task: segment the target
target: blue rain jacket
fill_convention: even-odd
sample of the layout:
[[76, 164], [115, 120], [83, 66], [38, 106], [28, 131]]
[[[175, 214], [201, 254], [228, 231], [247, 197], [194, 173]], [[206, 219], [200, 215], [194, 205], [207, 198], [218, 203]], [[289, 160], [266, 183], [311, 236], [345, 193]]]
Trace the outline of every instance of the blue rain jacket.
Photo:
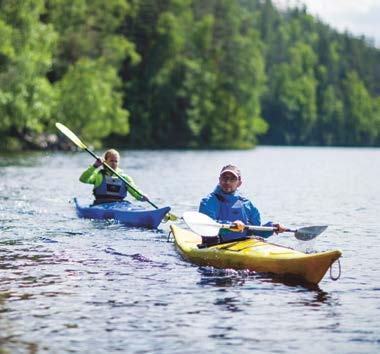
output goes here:
[[[241, 220], [244, 224], [261, 226], [261, 220], [259, 211], [248, 199], [241, 196], [238, 190], [231, 194], [223, 192], [219, 185], [218, 185], [213, 192], [206, 197], [202, 199], [199, 208], [199, 212], [205, 214], [220, 223], [230, 223], [236, 220]], [[246, 236], [252, 235], [253, 231], [245, 230], [242, 232], [234, 232], [223, 228], [219, 233], [221, 242], [231, 241]], [[255, 231], [253, 234], [266, 238], [272, 235], [273, 231]], [[264, 226], [272, 226], [271, 221]]]

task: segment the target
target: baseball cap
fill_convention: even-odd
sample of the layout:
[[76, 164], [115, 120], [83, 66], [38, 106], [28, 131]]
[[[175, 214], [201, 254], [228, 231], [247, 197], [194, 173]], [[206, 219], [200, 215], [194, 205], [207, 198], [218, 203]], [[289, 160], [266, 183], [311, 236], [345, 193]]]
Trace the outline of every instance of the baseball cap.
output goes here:
[[240, 179], [241, 177], [241, 173], [239, 169], [235, 166], [230, 164], [223, 167], [220, 173], [220, 176], [227, 172], [231, 173], [236, 176], [236, 177]]

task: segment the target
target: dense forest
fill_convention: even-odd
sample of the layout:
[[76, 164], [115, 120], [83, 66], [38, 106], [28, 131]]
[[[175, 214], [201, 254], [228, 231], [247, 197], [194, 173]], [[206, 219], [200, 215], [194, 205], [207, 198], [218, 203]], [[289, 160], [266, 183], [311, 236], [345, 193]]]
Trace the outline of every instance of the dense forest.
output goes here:
[[57, 146], [55, 122], [64, 123], [89, 143], [140, 148], [249, 148], [259, 144], [362, 146], [380, 146], [380, 51], [369, 39], [339, 32], [309, 14], [305, 6], [281, 11], [269, 0], [28, 0], [19, 1], [0, 0], [0, 150], [11, 150], [52, 147]]

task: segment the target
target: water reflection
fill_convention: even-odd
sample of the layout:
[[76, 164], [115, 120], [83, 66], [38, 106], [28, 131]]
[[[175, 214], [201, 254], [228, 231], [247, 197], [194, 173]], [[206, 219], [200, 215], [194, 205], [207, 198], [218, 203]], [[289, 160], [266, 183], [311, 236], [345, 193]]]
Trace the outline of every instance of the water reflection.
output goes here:
[[226, 297], [224, 298], [218, 298], [214, 303], [215, 305], [220, 306], [224, 309], [231, 312], [239, 312], [243, 310], [239, 308], [238, 305], [240, 301], [236, 298], [232, 297]]
[[[198, 267], [198, 271], [201, 275], [200, 281], [196, 284], [201, 285], [210, 285], [218, 287], [227, 287], [240, 286], [244, 285], [247, 280], [254, 280], [262, 283], [273, 284], [282, 284], [291, 287], [300, 287], [307, 290], [319, 292], [322, 292], [318, 285], [311, 284], [306, 282], [302, 279], [289, 275], [282, 275], [267, 273], [258, 273], [253, 271], [245, 270], [224, 269], [220, 269], [209, 266]], [[322, 295], [320, 299], [324, 299]]]
[[26, 154], [25, 152], [9, 152], [5, 153], [0, 153], [0, 168], [5, 167], [22, 166], [29, 167], [41, 165], [44, 157], [48, 156], [48, 154], [41, 152], [30, 152]]
[[257, 273], [249, 271], [239, 271], [232, 269], [219, 269], [212, 267], [199, 267], [198, 271], [201, 275], [200, 281], [196, 284], [204, 286], [209, 285], [219, 287], [227, 287], [240, 286], [244, 285], [245, 281], [247, 277], [252, 276], [252, 277]]
[[289, 302], [292, 304], [301, 305], [305, 307], [310, 307], [314, 308], [324, 306], [326, 305], [332, 308], [338, 308], [340, 305], [338, 298], [335, 297], [331, 294], [322, 290], [318, 287], [314, 289], [312, 289], [306, 294], [308, 295], [312, 295], [301, 299], [296, 302]]

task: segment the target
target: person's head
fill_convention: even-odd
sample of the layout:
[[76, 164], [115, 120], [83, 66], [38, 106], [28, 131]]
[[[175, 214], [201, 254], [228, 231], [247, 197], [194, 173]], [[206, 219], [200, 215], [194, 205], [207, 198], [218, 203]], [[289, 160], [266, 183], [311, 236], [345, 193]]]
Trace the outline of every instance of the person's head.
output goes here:
[[118, 166], [120, 159], [120, 155], [118, 151], [114, 149], [110, 149], [105, 152], [104, 157], [105, 162], [113, 169], [116, 170]]
[[227, 165], [222, 168], [222, 169], [219, 176], [219, 185], [223, 191], [223, 192], [227, 193], [231, 193], [235, 192], [238, 187], [242, 184], [241, 176], [241, 172], [240, 171], [236, 166], [232, 165]]

